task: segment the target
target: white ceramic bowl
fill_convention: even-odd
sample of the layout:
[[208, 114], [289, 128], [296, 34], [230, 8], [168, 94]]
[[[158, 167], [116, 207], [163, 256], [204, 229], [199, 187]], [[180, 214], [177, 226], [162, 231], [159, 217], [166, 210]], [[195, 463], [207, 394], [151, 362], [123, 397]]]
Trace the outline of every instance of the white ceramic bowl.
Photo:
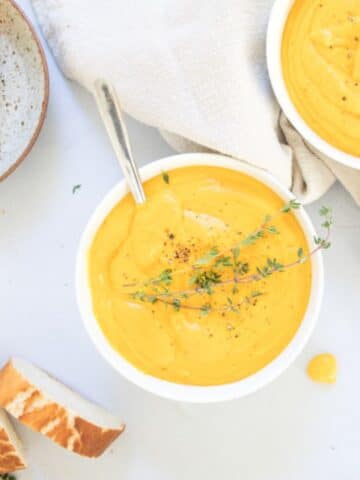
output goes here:
[[338, 149], [331, 145], [314, 132], [307, 124], [300, 115], [294, 105], [287, 90], [283, 75], [281, 59], [281, 50], [283, 33], [288, 16], [291, 9], [296, 0], [275, 0], [270, 17], [267, 33], [266, 47], [267, 63], [271, 84], [278, 101], [282, 109], [286, 116], [299, 133], [316, 149], [330, 158], [338, 162], [356, 169], [360, 169], [360, 158], [346, 153]]
[[[162, 380], [146, 374], [138, 370], [117, 352], [111, 346], [102, 332], [93, 313], [91, 294], [88, 282], [88, 252], [97, 231], [106, 217], [116, 204], [127, 194], [128, 190], [125, 181], [121, 181], [108, 193], [92, 215], [81, 239], [78, 252], [76, 270], [76, 290], [78, 303], [85, 327], [98, 350], [113, 367], [122, 375], [132, 382], [148, 391], [166, 398], [182, 401], [202, 403], [217, 402], [242, 397], [260, 388], [269, 383], [281, 374], [294, 360], [304, 347], [310, 336], [317, 321], [323, 293], [323, 267], [321, 251], [312, 258], [312, 270], [313, 278], [310, 298], [307, 310], [303, 320], [296, 334], [290, 343], [280, 355], [260, 371], [244, 379], [233, 383], [217, 386], [192, 386], [177, 384]], [[224, 156], [212, 154], [184, 154], [168, 157], [151, 163], [141, 168], [141, 177], [145, 181], [159, 174], [163, 171], [169, 171], [181, 167], [198, 165], [211, 166], [218, 166], [245, 173], [257, 179], [269, 187], [287, 202], [294, 196], [276, 180], [263, 171], [241, 162]], [[310, 248], [314, 247], [313, 237], [315, 232], [310, 220], [303, 207], [295, 213], [305, 233]]]

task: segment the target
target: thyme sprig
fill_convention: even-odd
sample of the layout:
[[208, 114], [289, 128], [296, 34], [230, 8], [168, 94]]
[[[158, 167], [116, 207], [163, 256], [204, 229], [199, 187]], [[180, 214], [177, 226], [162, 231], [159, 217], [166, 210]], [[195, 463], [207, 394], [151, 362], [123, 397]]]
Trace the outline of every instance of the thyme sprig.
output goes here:
[[[169, 306], [173, 307], [175, 311], [180, 311], [180, 309], [199, 311], [201, 315], [205, 315], [211, 312], [216, 312], [220, 313], [230, 311], [228, 312], [240, 313], [241, 308], [245, 305], [255, 305], [255, 299], [265, 294], [259, 291], [253, 291], [248, 295], [247, 295], [240, 301], [234, 301], [231, 297], [227, 297], [227, 302], [225, 305], [218, 307], [214, 307], [209, 301], [199, 306], [183, 303], [180, 298], [175, 297], [167, 299], [166, 296], [160, 295], [153, 295], [142, 292], [141, 293], [135, 292], [131, 294], [131, 297], [136, 300], [153, 304], [159, 302]], [[186, 295], [181, 298], [188, 298]], [[170, 294], [169, 297], [173, 297]]]
[[[177, 311], [182, 309], [199, 311], [200, 315], [206, 315], [211, 312], [229, 312], [240, 313], [244, 305], [254, 304], [263, 293], [256, 290], [242, 297], [239, 286], [261, 281], [277, 272], [284, 272], [309, 260], [312, 255], [323, 249], [328, 249], [331, 245], [329, 239], [333, 221], [331, 211], [328, 207], [321, 207], [319, 213], [323, 220], [321, 226], [326, 231], [323, 237], [314, 236], [315, 247], [306, 254], [302, 247], [298, 247], [296, 260], [283, 265], [277, 258], [267, 258], [264, 264], [256, 266], [251, 274], [249, 264], [240, 258], [243, 249], [263, 239], [267, 234], [276, 235], [281, 234], [272, 223], [278, 215], [285, 214], [300, 208], [300, 203], [295, 200], [291, 200], [281, 208], [279, 212], [273, 216], [267, 215], [258, 229], [252, 232], [235, 245], [221, 252], [215, 245], [200, 258], [193, 263], [190, 269], [191, 274], [188, 280], [189, 288], [178, 290], [170, 290], [174, 277], [180, 272], [167, 268], [156, 277], [151, 278], [141, 284], [142, 288], [130, 293], [131, 298], [137, 301], [153, 304], [159, 302], [172, 307]], [[217, 288], [232, 285], [231, 296], [227, 297], [226, 304], [218, 306], [208, 301], [200, 305], [191, 304], [187, 301], [191, 296], [211, 296]], [[123, 286], [134, 286], [138, 284], [134, 283]], [[180, 271], [184, 273], [184, 269]]]
[[170, 275], [172, 277], [205, 267], [215, 261], [215, 267], [232, 265], [229, 254], [230, 256], [238, 258], [242, 248], [250, 246], [254, 244], [259, 240], [265, 237], [265, 233], [274, 234], [280, 234], [274, 225], [270, 224], [280, 216], [300, 208], [301, 204], [293, 199], [281, 206], [280, 210], [273, 215], [266, 215], [263, 220], [262, 224], [255, 230], [247, 235], [239, 242], [231, 247], [221, 251], [215, 246], [194, 262], [193, 264], [186, 268], [176, 270], [166, 269], [157, 276], [143, 282], [137, 282], [127, 283], [122, 286], [126, 288], [140, 286], [148, 286], [152, 284], [157, 284], [161, 283], [161, 275]]

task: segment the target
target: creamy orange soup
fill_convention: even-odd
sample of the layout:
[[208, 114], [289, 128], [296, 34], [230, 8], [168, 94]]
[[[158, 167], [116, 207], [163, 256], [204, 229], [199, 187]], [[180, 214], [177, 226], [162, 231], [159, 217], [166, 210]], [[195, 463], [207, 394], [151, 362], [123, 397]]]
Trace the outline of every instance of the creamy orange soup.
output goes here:
[[[232, 267], [218, 267], [223, 284], [216, 286], [211, 293], [177, 294], [182, 306], [170, 305], [172, 297], [162, 297], [162, 301], [143, 301], [133, 293], [149, 289], [148, 280], [169, 269], [172, 273], [171, 286], [157, 285], [160, 291], [183, 292], [194, 288], [188, 278], [209, 266], [193, 268], [198, 258], [208, 258], [209, 251], [228, 252], [262, 224], [267, 214], [276, 214], [284, 203], [279, 196], [258, 181], [244, 174], [221, 168], [200, 166], [176, 169], [165, 175], [158, 176], [145, 183], [147, 203], [137, 207], [129, 194], [114, 207], [97, 232], [89, 252], [89, 277], [94, 313], [104, 334], [114, 349], [140, 370], [159, 378], [178, 383], [193, 385], [216, 385], [235, 381], [257, 372], [279, 355], [292, 339], [301, 322], [307, 307], [311, 285], [311, 263], [307, 262], [281, 273], [276, 272], [260, 281], [236, 284], [225, 281], [233, 278]], [[306, 240], [294, 214], [277, 214], [271, 223], [281, 234], [268, 233], [251, 245], [240, 249], [239, 258], [249, 269], [241, 278], [256, 274], [256, 267], [265, 265], [268, 258], [276, 259], [284, 265], [297, 259], [299, 246], [307, 251]], [[241, 305], [236, 312], [230, 310], [230, 302]], [[203, 306], [211, 303], [211, 311], [204, 311]], [[263, 295], [254, 298], [254, 289]]]
[[350, 154], [360, 157], [360, 0], [296, 0], [289, 15], [284, 32], [282, 44], [282, 63], [285, 82], [291, 98], [300, 114], [308, 125], [321, 137], [332, 145]]

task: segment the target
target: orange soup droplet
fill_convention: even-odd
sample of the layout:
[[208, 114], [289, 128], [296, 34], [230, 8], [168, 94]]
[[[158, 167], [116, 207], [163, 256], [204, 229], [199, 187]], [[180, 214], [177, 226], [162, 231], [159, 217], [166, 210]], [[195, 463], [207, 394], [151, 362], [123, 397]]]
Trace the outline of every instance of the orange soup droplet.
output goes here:
[[324, 383], [332, 384], [336, 382], [337, 367], [337, 363], [336, 358], [332, 354], [324, 353], [325, 354], [320, 354], [311, 359], [309, 363], [307, 368], [307, 372], [309, 376], [312, 380], [317, 382]]

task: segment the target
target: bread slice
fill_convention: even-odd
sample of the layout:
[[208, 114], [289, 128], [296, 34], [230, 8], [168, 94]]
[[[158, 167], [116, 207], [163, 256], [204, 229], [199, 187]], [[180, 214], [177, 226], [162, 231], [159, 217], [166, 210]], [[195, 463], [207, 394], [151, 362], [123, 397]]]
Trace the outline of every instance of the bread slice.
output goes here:
[[26, 468], [26, 463], [23, 457], [20, 442], [5, 412], [0, 409], [0, 474], [12, 472]]
[[0, 372], [0, 405], [21, 422], [36, 431], [41, 433], [68, 450], [87, 457], [96, 457], [102, 454], [109, 445], [123, 432], [125, 425], [117, 418], [111, 415], [99, 407], [89, 402], [38, 368], [26, 361], [18, 358], [12, 358]]

